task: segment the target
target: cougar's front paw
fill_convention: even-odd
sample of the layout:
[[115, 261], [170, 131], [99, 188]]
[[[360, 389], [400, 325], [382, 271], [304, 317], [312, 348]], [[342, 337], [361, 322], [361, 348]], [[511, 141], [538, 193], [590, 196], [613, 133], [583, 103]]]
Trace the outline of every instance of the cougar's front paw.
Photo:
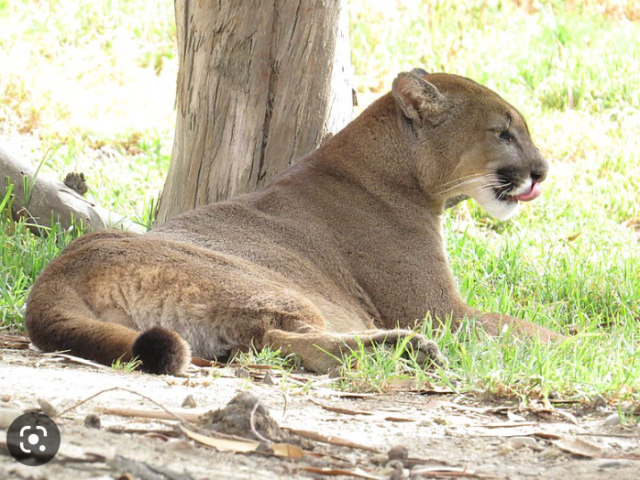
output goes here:
[[385, 344], [389, 346], [398, 344], [408, 339], [406, 346], [408, 352], [413, 354], [418, 362], [428, 368], [435, 366], [446, 366], [448, 362], [441, 353], [436, 343], [430, 340], [425, 336], [410, 330], [399, 329], [381, 332], [373, 336], [371, 340], [376, 343]]
[[448, 362], [446, 358], [442, 354], [439, 348], [435, 342], [427, 339], [424, 335], [418, 334], [414, 334], [414, 335], [409, 342], [410, 347], [416, 356], [416, 360], [421, 364], [426, 364], [427, 367], [435, 366], [440, 367], [446, 366]]

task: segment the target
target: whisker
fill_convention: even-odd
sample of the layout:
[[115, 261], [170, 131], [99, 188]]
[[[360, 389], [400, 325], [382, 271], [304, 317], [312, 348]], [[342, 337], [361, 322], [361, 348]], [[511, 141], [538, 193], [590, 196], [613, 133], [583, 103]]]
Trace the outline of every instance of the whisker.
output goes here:
[[480, 178], [485, 176], [488, 174], [484, 174], [474, 173], [476, 174], [471, 174], [463, 177], [454, 179], [444, 183], [441, 188], [445, 188], [454, 183], [459, 182], [463, 182], [467, 180], [468, 179], [476, 178]]
[[[461, 179], [457, 179], [458, 183], [450, 186], [439, 191], [440, 195], [444, 194], [455, 189], [463, 187], [473, 183], [476, 183], [482, 180], [494, 180], [492, 174], [476, 174], [465, 177]], [[442, 187], [446, 187], [454, 182], [448, 182]]]

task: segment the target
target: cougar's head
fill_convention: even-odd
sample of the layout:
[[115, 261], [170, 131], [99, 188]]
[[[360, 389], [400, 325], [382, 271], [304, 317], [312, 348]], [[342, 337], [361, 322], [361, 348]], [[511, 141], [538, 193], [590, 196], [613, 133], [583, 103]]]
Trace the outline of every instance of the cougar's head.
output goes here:
[[519, 203], [533, 200], [541, 194], [541, 182], [546, 178], [548, 164], [533, 143], [526, 123], [520, 113], [493, 91], [463, 77], [446, 74], [426, 74], [422, 69], [398, 75], [393, 85], [393, 93], [412, 140], [409, 147], [417, 176], [427, 195], [438, 196], [443, 200], [463, 194], [474, 199], [490, 214], [504, 220], [518, 211]]

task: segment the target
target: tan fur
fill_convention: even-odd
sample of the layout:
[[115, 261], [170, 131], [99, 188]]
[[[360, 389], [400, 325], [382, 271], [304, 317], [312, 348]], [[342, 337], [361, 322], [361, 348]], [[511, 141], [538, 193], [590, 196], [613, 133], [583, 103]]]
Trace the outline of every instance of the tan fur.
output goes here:
[[[422, 75], [414, 72], [399, 74], [392, 93], [383, 96], [343, 130], [280, 175], [264, 189], [185, 213], [145, 235], [110, 231], [84, 235], [46, 268], [34, 285], [27, 304], [26, 326], [34, 344], [45, 350], [64, 350], [108, 364], [116, 358], [132, 358], [132, 345], [141, 332], [157, 326], [177, 332], [189, 344], [193, 353], [204, 358], [225, 357], [233, 348], [269, 345], [300, 356], [305, 367], [324, 372], [336, 364], [333, 356], [355, 345], [356, 335], [366, 343], [393, 341], [409, 336], [420, 357], [439, 361], [436, 345], [410, 330], [429, 313], [435, 318], [453, 317], [454, 325], [466, 318], [474, 318], [494, 335], [507, 323], [517, 332], [552, 340], [555, 333], [527, 322], [502, 315], [477, 312], [460, 301], [444, 251], [440, 218], [447, 200], [460, 195], [474, 196], [483, 176], [507, 168], [516, 183], [531, 176], [544, 180], [546, 164], [533, 144], [521, 114], [492, 91], [461, 77], [443, 74]], [[506, 141], [498, 137], [509, 117], [513, 140]], [[170, 366], [165, 370], [173, 374], [183, 367]]]

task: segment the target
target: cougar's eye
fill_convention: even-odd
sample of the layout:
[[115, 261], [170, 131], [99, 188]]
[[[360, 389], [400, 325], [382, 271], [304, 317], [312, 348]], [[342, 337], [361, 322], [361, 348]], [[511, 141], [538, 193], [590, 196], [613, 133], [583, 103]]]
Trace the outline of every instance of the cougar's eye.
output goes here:
[[512, 137], [508, 130], [502, 130], [497, 132], [500, 139], [510, 142], [512, 141]]

